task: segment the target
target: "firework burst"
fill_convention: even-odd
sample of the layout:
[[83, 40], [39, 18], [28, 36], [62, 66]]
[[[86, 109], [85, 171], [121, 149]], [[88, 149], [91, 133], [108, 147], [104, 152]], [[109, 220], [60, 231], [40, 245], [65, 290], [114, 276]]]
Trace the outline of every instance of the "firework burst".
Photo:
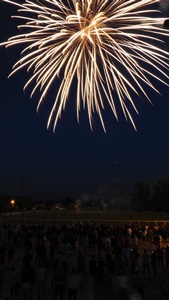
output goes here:
[[76, 95], [77, 119], [79, 120], [80, 107], [87, 109], [90, 125], [92, 129], [92, 117], [94, 112], [98, 112], [104, 131], [105, 127], [102, 115], [106, 99], [113, 112], [114, 116], [118, 119], [118, 113], [115, 98], [117, 98], [126, 119], [130, 120], [135, 127], [129, 108], [131, 105], [138, 114], [137, 108], [132, 98], [133, 92], [138, 95], [142, 94], [150, 101], [149, 97], [143, 88], [145, 84], [157, 92], [159, 92], [153, 84], [154, 78], [168, 85], [168, 52], [163, 45], [162, 41], [164, 36], [168, 35], [168, 30], [160, 26], [165, 20], [159, 16], [159, 12], [153, 9], [151, 5], [160, 1], [156, 0], [60, 0], [44, 0], [40, 1], [26, 0], [22, 5], [12, 1], [5, 0], [3, 1], [18, 6], [18, 15], [13, 17], [20, 19], [23, 23], [17, 28], [22, 31], [17, 35], [10, 38], [5, 42], [0, 44], [7, 47], [19, 44], [26, 44], [19, 59], [14, 66], [10, 76], [21, 69], [26, 67], [28, 71], [32, 71], [30, 78], [23, 89], [26, 89], [33, 81], [34, 85], [31, 96], [39, 89], [41, 93], [37, 108], [41, 105], [51, 86], [58, 81], [59, 85], [49, 117], [47, 127], [52, 121], [54, 130], [70, 95], [72, 84], [76, 83]]

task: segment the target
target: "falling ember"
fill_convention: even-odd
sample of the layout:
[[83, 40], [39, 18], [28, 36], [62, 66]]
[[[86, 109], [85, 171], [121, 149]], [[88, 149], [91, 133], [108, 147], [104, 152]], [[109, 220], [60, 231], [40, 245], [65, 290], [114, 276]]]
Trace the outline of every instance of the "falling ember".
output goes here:
[[11, 75], [25, 67], [33, 72], [30, 78], [25, 84], [24, 90], [33, 82], [35, 84], [30, 97], [39, 89], [41, 94], [37, 108], [38, 109], [49, 91], [50, 87], [61, 77], [60, 84], [57, 91], [49, 117], [47, 127], [54, 121], [53, 130], [55, 130], [58, 121], [69, 97], [72, 84], [76, 82], [76, 97], [77, 117], [78, 121], [81, 106], [87, 109], [91, 129], [93, 112], [98, 112], [104, 131], [105, 127], [102, 115], [106, 99], [109, 104], [115, 117], [118, 121], [118, 113], [115, 95], [117, 95], [122, 110], [126, 119], [131, 121], [135, 127], [130, 111], [131, 105], [138, 114], [138, 112], [132, 96], [133, 92], [138, 95], [142, 94], [151, 102], [143, 87], [145, 84], [157, 92], [159, 92], [152, 82], [155, 79], [168, 86], [168, 51], [163, 48], [163, 37], [168, 36], [168, 29], [163, 26], [164, 18], [159, 18], [160, 12], [151, 8], [158, 0], [70, 0], [46, 0], [39, 1], [27, 0], [22, 4], [7, 0], [3, 1], [18, 6], [18, 15], [14, 17], [25, 23], [17, 27], [23, 30], [17, 35], [0, 44], [7, 47], [19, 44], [26, 44], [21, 57], [14, 66]]

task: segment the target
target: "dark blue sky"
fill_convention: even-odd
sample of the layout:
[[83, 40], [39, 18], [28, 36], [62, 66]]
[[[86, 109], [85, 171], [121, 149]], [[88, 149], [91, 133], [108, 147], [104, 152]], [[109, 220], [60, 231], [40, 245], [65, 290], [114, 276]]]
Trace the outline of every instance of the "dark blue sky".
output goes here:
[[[144, 99], [137, 100], [140, 116], [134, 115], [134, 120], [138, 131], [136, 132], [130, 123], [125, 121], [122, 115], [118, 124], [109, 109], [104, 112], [104, 117], [107, 131], [105, 135], [97, 116], [94, 116], [93, 133], [89, 126], [87, 112], [82, 111], [80, 115], [80, 124], [77, 124], [73, 100], [70, 99], [54, 134], [46, 128], [48, 105], [43, 105], [38, 114], [36, 112], [36, 99], [31, 100], [22, 91], [26, 76], [24, 72], [19, 72], [11, 78], [7, 79], [13, 65], [19, 56], [20, 52], [20, 47], [12, 47], [8, 49], [1, 47], [0, 52], [0, 136], [1, 140], [0, 147], [0, 194], [21, 195], [22, 191], [23, 170], [24, 172], [24, 194], [34, 199], [46, 199], [59, 200], [69, 196], [79, 199], [83, 195], [96, 195], [101, 198], [114, 198], [114, 183], [116, 179], [116, 160], [120, 161], [118, 170], [121, 199], [125, 202], [128, 198], [134, 184], [140, 180], [151, 184], [161, 178], [169, 177], [169, 89], [163, 85], [159, 85], [162, 97], [151, 91], [151, 97], [154, 107]], [[16, 8], [4, 3], [0, 3], [0, 42], [18, 31], [15, 27], [16, 21], [11, 19], [10, 15], [15, 13]], [[166, 46], [169, 47], [169, 41]]]

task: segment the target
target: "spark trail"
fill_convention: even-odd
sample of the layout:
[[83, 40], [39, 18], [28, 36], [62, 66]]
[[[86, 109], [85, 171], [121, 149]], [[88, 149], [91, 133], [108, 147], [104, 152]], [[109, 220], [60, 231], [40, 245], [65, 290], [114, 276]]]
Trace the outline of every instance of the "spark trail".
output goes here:
[[131, 121], [135, 128], [135, 125], [130, 110], [131, 106], [138, 113], [132, 94], [141, 95], [151, 101], [144, 88], [145, 84], [157, 92], [159, 92], [154, 83], [154, 79], [168, 85], [168, 52], [163, 45], [163, 38], [168, 35], [168, 30], [162, 27], [164, 20], [158, 10], [154, 10], [153, 5], [159, 0], [110, 0], [45, 0], [39, 1], [27, 0], [22, 4], [13, 1], [5, 0], [3, 2], [16, 5], [18, 9], [18, 15], [13, 17], [20, 19], [23, 23], [17, 28], [22, 31], [1, 44], [7, 47], [19, 44], [25, 45], [20, 58], [13, 67], [10, 77], [24, 67], [31, 74], [23, 89], [25, 89], [33, 83], [34, 85], [30, 97], [34, 95], [39, 89], [41, 93], [37, 108], [39, 108], [53, 84], [59, 84], [48, 120], [47, 127], [52, 123], [54, 130], [70, 96], [73, 82], [76, 86], [76, 97], [77, 116], [78, 122], [81, 106], [87, 110], [91, 129], [93, 125], [93, 113], [97, 112], [99, 116], [104, 130], [106, 131], [102, 114], [107, 100], [114, 115], [118, 121], [117, 98], [126, 119]]

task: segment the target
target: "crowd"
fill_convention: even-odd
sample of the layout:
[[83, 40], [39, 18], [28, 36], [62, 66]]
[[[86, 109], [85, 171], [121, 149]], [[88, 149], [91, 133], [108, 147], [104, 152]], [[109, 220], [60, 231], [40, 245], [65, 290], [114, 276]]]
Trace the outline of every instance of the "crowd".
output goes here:
[[[51, 299], [84, 300], [93, 300], [98, 297], [98, 291], [102, 291], [103, 299], [115, 297], [120, 300], [131, 299], [133, 293], [139, 299], [144, 299], [144, 288], [146, 280], [152, 276], [156, 277], [159, 271], [165, 268], [169, 268], [169, 248], [167, 241], [169, 234], [169, 230], [168, 226], [154, 226], [146, 225], [142, 226], [130, 225], [117, 226], [104, 224], [82, 223], [68, 225], [17, 225], [1, 224], [0, 229], [0, 292], [3, 298], [6, 292], [7, 299], [30, 300], [34, 299], [41, 300]], [[166, 242], [166, 248], [162, 247]]]

